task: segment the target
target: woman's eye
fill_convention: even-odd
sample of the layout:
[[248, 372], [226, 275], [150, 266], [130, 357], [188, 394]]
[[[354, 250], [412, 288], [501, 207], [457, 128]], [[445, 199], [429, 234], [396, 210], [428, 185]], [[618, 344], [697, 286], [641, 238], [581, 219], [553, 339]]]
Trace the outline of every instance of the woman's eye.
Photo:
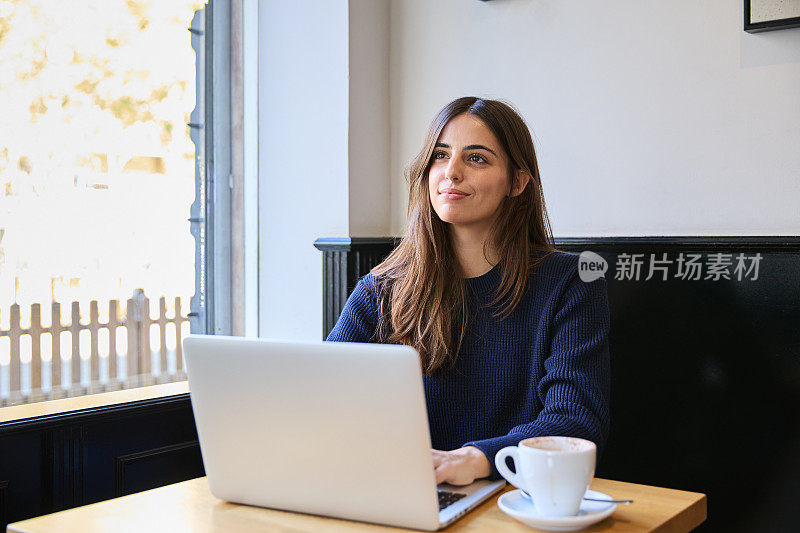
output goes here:
[[481, 163], [485, 163], [486, 161], [483, 157], [477, 154], [473, 154], [469, 156], [469, 160]]
[[433, 156], [434, 161], [435, 160], [440, 159], [447, 156], [446, 155], [444, 152], [435, 152]]

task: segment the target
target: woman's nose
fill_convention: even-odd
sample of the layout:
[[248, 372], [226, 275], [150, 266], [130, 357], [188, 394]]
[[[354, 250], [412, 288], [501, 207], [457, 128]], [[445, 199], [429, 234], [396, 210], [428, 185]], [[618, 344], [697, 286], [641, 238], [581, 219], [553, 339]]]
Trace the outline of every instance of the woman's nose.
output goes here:
[[462, 171], [461, 167], [457, 158], [451, 158], [445, 170], [445, 177], [451, 181], [458, 181], [462, 179]]

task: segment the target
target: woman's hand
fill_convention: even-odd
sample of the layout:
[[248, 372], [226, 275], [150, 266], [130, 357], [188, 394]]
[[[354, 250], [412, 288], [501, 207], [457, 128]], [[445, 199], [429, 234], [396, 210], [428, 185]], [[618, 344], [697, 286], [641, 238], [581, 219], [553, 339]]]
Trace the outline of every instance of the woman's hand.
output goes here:
[[468, 446], [450, 451], [441, 451], [432, 449], [433, 460], [437, 484], [444, 483], [455, 485], [467, 485], [480, 478], [487, 477], [491, 474], [491, 467], [488, 460], [481, 450], [473, 446]]

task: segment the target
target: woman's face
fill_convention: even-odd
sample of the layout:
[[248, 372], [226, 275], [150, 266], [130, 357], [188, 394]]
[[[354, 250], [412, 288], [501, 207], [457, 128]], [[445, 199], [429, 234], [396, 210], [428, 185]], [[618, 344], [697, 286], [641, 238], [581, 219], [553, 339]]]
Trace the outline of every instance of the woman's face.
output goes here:
[[465, 228], [488, 229], [498, 214], [500, 205], [509, 194], [516, 195], [523, 190], [512, 191], [509, 175], [508, 158], [492, 131], [479, 119], [469, 114], [462, 114], [453, 118], [446, 124], [437, 140], [429, 169], [429, 195], [434, 210], [442, 221]]

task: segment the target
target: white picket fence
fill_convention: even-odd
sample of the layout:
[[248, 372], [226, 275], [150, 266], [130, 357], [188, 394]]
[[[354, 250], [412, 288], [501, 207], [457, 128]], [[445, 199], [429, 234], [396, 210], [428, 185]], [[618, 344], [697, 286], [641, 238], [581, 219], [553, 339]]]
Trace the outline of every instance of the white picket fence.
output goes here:
[[150, 301], [141, 290], [136, 290], [122, 310], [119, 299], [105, 301], [108, 310], [107, 319], [101, 323], [98, 300], [90, 301], [88, 317], [82, 317], [80, 302], [71, 302], [68, 324], [62, 324], [62, 307], [60, 302], [52, 302], [50, 325], [42, 325], [41, 304], [35, 303], [30, 306], [30, 324], [21, 325], [20, 305], [14, 303], [8, 310], [0, 309], [0, 319], [5, 311], [9, 313], [8, 329], [0, 328], [0, 406], [54, 399], [175, 381], [186, 379], [182, 358], [181, 341], [189, 332], [189, 318], [182, 313], [182, 299], [175, 296], [173, 309], [168, 317], [166, 296], [158, 298], [158, 312], [156, 318], [151, 318]]

